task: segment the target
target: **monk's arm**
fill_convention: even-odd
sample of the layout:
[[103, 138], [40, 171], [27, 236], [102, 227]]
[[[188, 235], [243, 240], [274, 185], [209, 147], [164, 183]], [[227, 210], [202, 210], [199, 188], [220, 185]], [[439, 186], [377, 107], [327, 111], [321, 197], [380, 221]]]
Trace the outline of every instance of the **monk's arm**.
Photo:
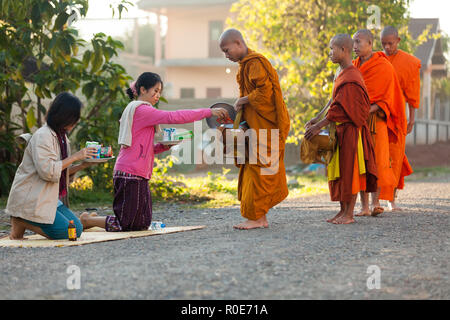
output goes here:
[[246, 67], [246, 74], [250, 83], [253, 85], [253, 90], [250, 91], [246, 97], [242, 97], [247, 99], [248, 105], [255, 109], [259, 113], [269, 112], [273, 111], [273, 103], [272, 99], [273, 95], [273, 91], [272, 84], [270, 80], [269, 75], [261, 63], [255, 58], [254, 61], [250, 61]]
[[415, 123], [415, 114], [416, 108], [410, 105], [408, 105], [409, 109], [409, 119], [407, 127], [407, 134], [411, 133]]
[[308, 128], [304, 135], [305, 139], [309, 140], [311, 139], [318, 134], [322, 128], [330, 124], [331, 121], [326, 118], [322, 119], [322, 120]]
[[313, 118], [305, 124], [305, 128], [307, 129], [311, 126], [317, 123], [322, 116], [328, 108], [330, 105], [332, 101], [331, 97], [328, 102], [324, 108]]

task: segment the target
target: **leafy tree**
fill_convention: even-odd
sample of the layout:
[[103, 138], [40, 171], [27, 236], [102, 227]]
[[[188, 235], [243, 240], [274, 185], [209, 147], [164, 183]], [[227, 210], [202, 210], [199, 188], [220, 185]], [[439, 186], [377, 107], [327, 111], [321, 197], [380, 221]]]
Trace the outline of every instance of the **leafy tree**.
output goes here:
[[[353, 34], [359, 29], [367, 28], [368, 23], [377, 22], [376, 10], [379, 9], [379, 24], [373, 32], [375, 37], [375, 49], [380, 50], [379, 33], [384, 26], [390, 25], [397, 26], [401, 36], [407, 41], [402, 41], [401, 48], [410, 52], [417, 43], [413, 41], [407, 32], [409, 0], [382, 0], [378, 1], [366, 0], [359, 1], [345, 0], [240, 0], [231, 7], [236, 16], [227, 23], [242, 30], [251, 48], [258, 50], [274, 61], [281, 75], [281, 84], [290, 112], [292, 124], [292, 133], [288, 141], [298, 142], [304, 131], [303, 125], [323, 107], [331, 96], [333, 78], [336, 66], [332, 64], [328, 57], [329, 49], [329, 42], [333, 36], [339, 33]], [[375, 3], [377, 7], [374, 12], [370, 6]]]
[[[20, 1], [10, 0], [0, 0], [0, 148], [0, 195], [6, 195], [8, 191], [17, 166], [20, 161], [21, 153], [14, 140], [19, 131], [29, 132], [42, 125], [48, 104], [53, 97], [63, 91], [70, 91], [81, 97], [84, 102], [83, 118], [84, 128], [103, 126], [107, 129], [110, 124], [105, 122], [105, 112], [112, 116], [112, 107], [117, 105], [117, 101], [125, 101], [124, 89], [131, 80], [123, 67], [113, 62], [113, 58], [123, 47], [122, 43], [103, 33], [95, 34], [89, 43], [78, 36], [77, 30], [71, 27], [71, 22], [75, 17], [81, 18], [86, 15], [88, 8], [88, 0], [24, 0]], [[80, 130], [76, 146], [92, 138], [91, 130]], [[117, 9], [120, 14], [129, 2], [122, 0]], [[16, 109], [18, 114], [17, 120], [13, 115]]]

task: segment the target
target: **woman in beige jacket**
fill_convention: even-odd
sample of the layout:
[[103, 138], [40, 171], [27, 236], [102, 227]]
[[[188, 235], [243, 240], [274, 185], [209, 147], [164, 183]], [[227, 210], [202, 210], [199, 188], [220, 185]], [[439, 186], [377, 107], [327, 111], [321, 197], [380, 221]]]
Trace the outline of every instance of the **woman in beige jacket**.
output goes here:
[[82, 104], [78, 98], [68, 92], [63, 92], [56, 97], [49, 108], [46, 118], [46, 124], [35, 132], [28, 143], [21, 163], [17, 170], [10, 192], [5, 213], [11, 215], [11, 226], [10, 239], [23, 239], [24, 232], [27, 229], [51, 239], [67, 239], [69, 221], [73, 220], [76, 226], [78, 238], [81, 234], [83, 227], [80, 221], [60, 200], [67, 195], [69, 175], [88, 166], [86, 162], [76, 165], [71, 165], [76, 161], [84, 160], [95, 155], [95, 148], [85, 148], [71, 155], [69, 140], [65, 134], [71, 131], [79, 120]]

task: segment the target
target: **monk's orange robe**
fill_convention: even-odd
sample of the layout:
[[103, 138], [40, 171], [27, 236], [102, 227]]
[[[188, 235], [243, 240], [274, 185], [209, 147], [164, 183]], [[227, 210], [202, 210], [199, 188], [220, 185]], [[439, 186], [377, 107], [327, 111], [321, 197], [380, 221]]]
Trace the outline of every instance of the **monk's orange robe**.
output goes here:
[[[369, 115], [370, 105], [369, 97], [360, 71], [355, 66], [350, 66], [343, 70], [339, 75], [335, 81], [333, 92], [332, 101], [326, 117], [329, 121], [337, 123], [336, 129], [339, 157], [339, 168], [340, 176], [338, 179], [329, 181], [329, 188], [332, 201], [338, 201], [347, 202], [351, 201], [352, 195], [356, 194], [361, 191], [374, 192], [377, 190], [377, 171], [375, 160], [375, 154], [371, 136], [367, 123]], [[364, 172], [362, 175], [360, 170], [357, 157], [358, 143], [359, 135], [362, 139]]]
[[391, 162], [391, 157], [389, 151], [389, 141], [397, 141], [399, 133], [402, 128], [406, 128], [406, 122], [405, 113], [399, 113], [395, 106], [404, 103], [403, 97], [398, 80], [392, 65], [387, 59], [385, 54], [381, 52], [374, 52], [371, 58], [361, 65], [361, 60], [359, 57], [352, 62], [361, 72], [369, 94], [370, 103], [378, 105], [383, 112], [378, 110], [374, 125], [370, 128], [372, 134], [374, 143], [378, 177], [378, 186], [380, 189], [379, 199], [392, 201], [394, 198], [394, 190], [397, 185], [398, 181], [395, 177]]
[[[282, 94], [277, 73], [268, 60], [264, 56], [249, 49], [246, 57], [239, 62], [239, 70], [237, 76], [241, 97], [248, 96], [249, 103], [244, 106], [242, 118], [257, 135], [258, 152], [256, 163], [247, 161], [243, 164], [236, 164], [240, 168], [238, 182], [238, 198], [241, 202], [241, 215], [250, 220], [257, 220], [263, 216], [274, 206], [287, 198], [288, 192], [284, 162], [285, 141], [290, 129], [290, 120]], [[272, 129], [278, 129], [278, 147], [272, 144]], [[267, 130], [267, 139], [260, 139], [260, 132], [263, 128]], [[267, 157], [260, 155], [259, 151], [262, 146], [267, 150]], [[263, 171], [269, 168], [277, 168], [272, 172]]]
[[[414, 108], [419, 108], [420, 100], [420, 76], [421, 60], [399, 49], [396, 54], [388, 56], [387, 57], [395, 69], [404, 98], [408, 105]], [[398, 179], [397, 189], [404, 189], [404, 177], [413, 173], [405, 152], [406, 129], [401, 131], [397, 143], [394, 142], [390, 143], [390, 151], [392, 158], [392, 164], [396, 178]], [[405, 105], [398, 105], [399, 112], [406, 111]]]

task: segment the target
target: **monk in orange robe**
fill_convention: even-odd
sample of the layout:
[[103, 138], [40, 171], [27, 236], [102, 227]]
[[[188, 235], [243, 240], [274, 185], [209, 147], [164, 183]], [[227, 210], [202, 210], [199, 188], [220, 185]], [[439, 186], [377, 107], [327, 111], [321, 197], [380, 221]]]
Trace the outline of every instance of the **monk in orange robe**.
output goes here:
[[[288, 193], [284, 161], [285, 142], [290, 129], [289, 115], [283, 99], [278, 76], [276, 71], [264, 56], [255, 52], [248, 48], [240, 32], [235, 29], [227, 29], [221, 36], [219, 40], [220, 47], [227, 59], [239, 63], [239, 70], [237, 76], [240, 92], [240, 98], [236, 101], [234, 106], [237, 111], [243, 110], [242, 119], [246, 121], [251, 130], [255, 131], [257, 138], [258, 153], [254, 162], [248, 161], [236, 165], [240, 168], [238, 182], [238, 198], [241, 203], [241, 215], [247, 220], [233, 227], [239, 229], [250, 229], [264, 227], [269, 227], [266, 215], [271, 208], [285, 199]], [[267, 134], [265, 139], [261, 138], [260, 134], [264, 129]], [[262, 156], [259, 151], [263, 147], [268, 153]], [[273, 136], [277, 143], [273, 143]]]
[[370, 102], [367, 90], [361, 73], [352, 63], [352, 38], [346, 34], [338, 34], [330, 41], [330, 58], [333, 63], [338, 63], [341, 70], [335, 81], [330, 106], [326, 116], [323, 120], [309, 126], [305, 134], [305, 139], [310, 139], [319, 133], [321, 128], [333, 122], [336, 126], [337, 148], [328, 166], [328, 176], [331, 201], [340, 201], [341, 209], [335, 217], [326, 221], [336, 224], [347, 224], [355, 222], [353, 215], [357, 195], [360, 191], [377, 192], [377, 178], [374, 148], [367, 122], [369, 116]]
[[361, 192], [362, 212], [355, 216], [375, 216], [385, 211], [380, 205], [379, 199], [392, 201], [394, 198], [394, 190], [397, 184], [391, 162], [391, 158], [389, 150], [389, 141], [397, 141], [399, 134], [398, 132], [403, 128], [405, 121], [404, 113], [398, 112], [396, 105], [404, 104], [403, 96], [394, 69], [387, 59], [385, 54], [381, 52], [373, 52], [372, 48], [373, 44], [373, 36], [370, 30], [365, 29], [357, 31], [353, 37], [354, 43], [354, 51], [358, 57], [352, 62], [361, 72], [368, 91], [371, 105], [369, 121], [369, 125], [374, 142], [377, 167], [378, 181], [378, 191], [372, 194], [372, 210], [369, 209], [368, 193]]
[[[409, 114], [409, 120], [406, 128], [399, 129], [399, 137], [396, 142], [390, 143], [390, 152], [392, 159], [392, 165], [396, 179], [398, 179], [396, 189], [404, 189], [404, 177], [414, 173], [405, 154], [405, 143], [406, 135], [412, 131], [415, 120], [415, 110], [419, 108], [420, 98], [420, 73], [421, 63], [419, 59], [399, 49], [398, 45], [401, 40], [398, 34], [398, 30], [391, 26], [386, 26], [381, 33], [381, 43], [384, 51], [395, 70], [403, 93], [404, 98], [408, 104]], [[399, 211], [402, 209], [396, 205], [394, 196], [394, 200], [390, 202], [391, 207], [393, 211]], [[406, 112], [405, 105], [398, 105], [398, 112]]]

